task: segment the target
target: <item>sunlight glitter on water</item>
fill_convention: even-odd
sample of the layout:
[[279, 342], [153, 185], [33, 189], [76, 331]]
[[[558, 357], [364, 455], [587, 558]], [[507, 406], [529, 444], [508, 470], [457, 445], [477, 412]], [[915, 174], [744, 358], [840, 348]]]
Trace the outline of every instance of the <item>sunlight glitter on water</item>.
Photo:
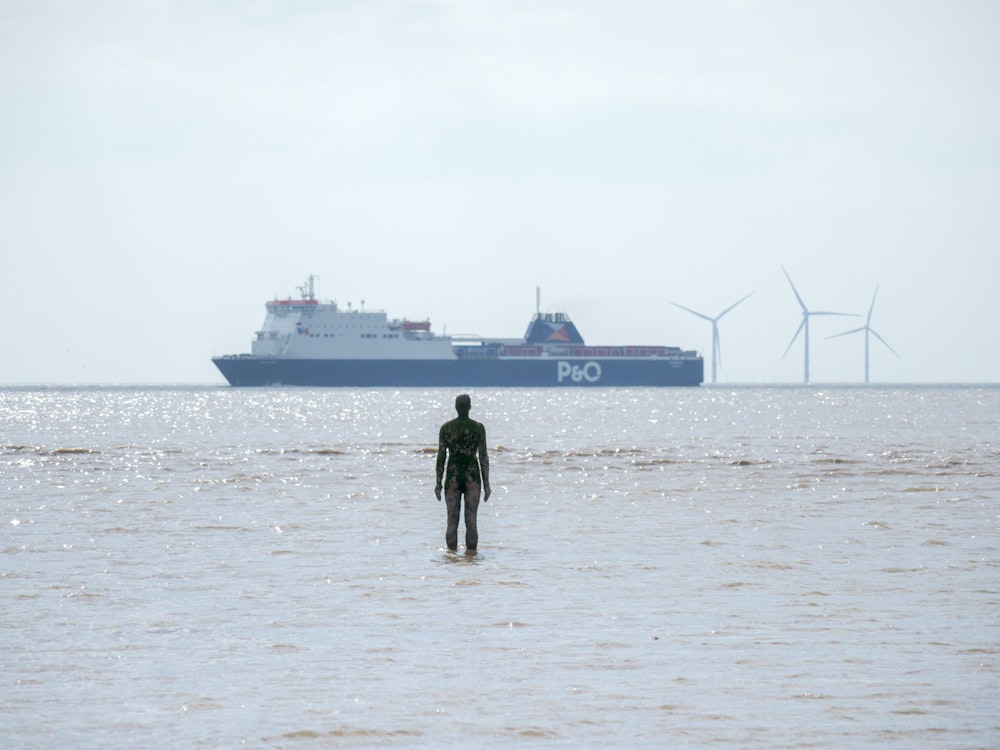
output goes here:
[[1000, 599], [1000, 461], [992, 430], [1000, 413], [1000, 389], [725, 389], [473, 393], [475, 416], [488, 424], [495, 496], [479, 510], [483, 545], [476, 556], [443, 550], [443, 508], [432, 495], [436, 429], [450, 415], [453, 393], [413, 390], [0, 389], [2, 498], [0, 581], [5, 614], [0, 646], [9, 659], [1, 715], [8, 747], [261, 746], [432, 746], [461, 740], [487, 746], [871, 747], [989, 747], [996, 744], [1000, 640], [995, 615]]

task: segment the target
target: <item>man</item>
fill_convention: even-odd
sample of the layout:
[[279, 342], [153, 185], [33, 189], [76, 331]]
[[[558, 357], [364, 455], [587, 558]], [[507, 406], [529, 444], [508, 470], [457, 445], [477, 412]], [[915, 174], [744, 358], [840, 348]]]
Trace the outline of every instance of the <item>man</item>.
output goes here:
[[482, 424], [469, 418], [471, 399], [466, 393], [456, 397], [455, 405], [458, 417], [442, 425], [439, 432], [439, 445], [437, 454], [435, 495], [440, 502], [443, 488], [447, 510], [446, 544], [451, 552], [457, 549], [458, 526], [461, 507], [464, 498], [466, 537], [467, 551], [476, 551], [478, 543], [477, 516], [481, 488], [484, 502], [490, 497], [489, 468], [485, 428]]

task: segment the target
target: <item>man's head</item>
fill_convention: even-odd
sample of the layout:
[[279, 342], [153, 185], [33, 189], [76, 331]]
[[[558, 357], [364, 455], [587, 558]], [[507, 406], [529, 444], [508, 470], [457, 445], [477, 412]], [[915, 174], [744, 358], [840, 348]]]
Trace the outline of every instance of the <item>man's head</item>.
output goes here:
[[468, 415], [471, 408], [471, 397], [467, 394], [461, 394], [456, 397], [455, 403], [455, 407], [458, 413], [463, 416]]

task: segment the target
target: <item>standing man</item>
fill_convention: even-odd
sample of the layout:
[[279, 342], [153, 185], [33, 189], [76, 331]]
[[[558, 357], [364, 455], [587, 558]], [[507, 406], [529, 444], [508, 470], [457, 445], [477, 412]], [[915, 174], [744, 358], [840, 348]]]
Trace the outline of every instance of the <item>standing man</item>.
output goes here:
[[446, 542], [449, 550], [454, 551], [457, 547], [458, 526], [463, 497], [465, 510], [466, 546], [468, 551], [476, 551], [478, 543], [477, 514], [481, 489], [484, 502], [490, 497], [489, 468], [485, 428], [483, 424], [469, 418], [471, 399], [466, 393], [456, 397], [455, 405], [458, 417], [442, 425], [439, 432], [439, 444], [436, 463], [436, 478], [435, 495], [440, 502], [443, 487], [447, 509]]

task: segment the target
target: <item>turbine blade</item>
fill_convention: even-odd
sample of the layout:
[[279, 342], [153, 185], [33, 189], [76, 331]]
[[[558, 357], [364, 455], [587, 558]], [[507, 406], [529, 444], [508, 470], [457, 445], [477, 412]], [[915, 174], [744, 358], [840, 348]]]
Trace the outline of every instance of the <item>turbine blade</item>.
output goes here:
[[716, 329], [714, 342], [715, 346], [715, 361], [720, 369], [722, 365], [721, 346], [721, 338], [719, 334], [717, 329]]
[[861, 327], [847, 331], [837, 334], [825, 337], [828, 339], [834, 338], [864, 331], [867, 327]]
[[718, 320], [742, 302], [754, 294], [752, 292], [741, 299], [735, 303], [731, 305], [721, 312], [715, 319]]
[[809, 312], [805, 305], [795, 286], [783, 265], [782, 269], [792, 288], [793, 292], [801, 307], [804, 311]]
[[805, 326], [808, 318], [804, 315], [802, 321], [797, 329], [784, 353], [783, 352], [782, 359], [786, 355], [791, 348], [797, 338], [799, 334]]
[[821, 311], [811, 312], [807, 314], [812, 315], [839, 316], [853, 316], [857, 318], [858, 314], [846, 313], [841, 312]]
[[674, 302], [669, 303], [677, 307], [695, 315], [701, 318], [709, 321], [714, 322], [712, 318], [706, 315], [696, 311]]
[[866, 320], [867, 325], [870, 325], [872, 315], [874, 306], [878, 291], [878, 285], [876, 285], [875, 291], [871, 302], [867, 317], [867, 322]]
[[870, 329], [871, 334], [874, 336], [889, 349], [892, 353], [898, 357], [900, 356], [885, 340], [885, 339], [876, 332], [874, 330]]

